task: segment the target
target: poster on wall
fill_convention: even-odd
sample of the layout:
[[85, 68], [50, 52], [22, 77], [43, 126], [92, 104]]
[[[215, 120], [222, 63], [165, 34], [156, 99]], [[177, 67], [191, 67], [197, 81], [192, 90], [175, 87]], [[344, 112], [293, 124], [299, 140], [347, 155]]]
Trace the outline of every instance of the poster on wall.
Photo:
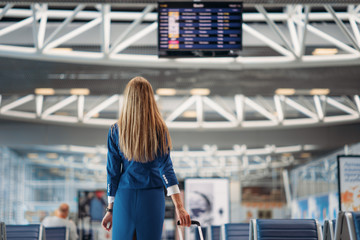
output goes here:
[[329, 194], [329, 215], [328, 219], [336, 219], [338, 211], [339, 211], [339, 196], [338, 192], [333, 192]]
[[[199, 221], [203, 227], [214, 225], [221, 225], [230, 222], [230, 208], [229, 185], [229, 180], [224, 178], [189, 178], [185, 180], [185, 207], [190, 215], [191, 219]], [[195, 239], [193, 234], [188, 231], [186, 233], [187, 236], [186, 239]]]
[[319, 222], [322, 223], [327, 219], [335, 219], [336, 217], [339, 206], [338, 196], [337, 192], [333, 192], [323, 195], [316, 195], [301, 199], [292, 201], [292, 205], [291, 214], [292, 218], [297, 219], [305, 219], [307, 218], [318, 219]]
[[292, 202], [291, 215], [293, 219], [301, 219], [308, 218], [309, 213], [308, 215], [309, 210], [308, 205], [308, 199], [304, 199], [300, 200], [295, 200]]
[[316, 219], [321, 223], [323, 223], [325, 219], [329, 219], [329, 195], [321, 195], [317, 196], [311, 197], [309, 199], [308, 205], [309, 203], [309, 218]]
[[340, 211], [360, 211], [360, 156], [352, 156], [349, 155], [345, 156], [338, 156], [337, 161], [338, 159], [338, 183], [339, 191], [340, 195], [339, 202]]

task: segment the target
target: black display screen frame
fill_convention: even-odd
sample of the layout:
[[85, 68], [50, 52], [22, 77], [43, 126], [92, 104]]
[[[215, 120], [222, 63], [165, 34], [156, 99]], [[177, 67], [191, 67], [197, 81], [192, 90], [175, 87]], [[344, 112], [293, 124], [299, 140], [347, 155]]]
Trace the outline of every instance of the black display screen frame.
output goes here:
[[341, 186], [343, 179], [341, 179], [341, 175], [340, 162], [342, 159], [351, 158], [359, 158], [360, 160], [360, 155], [338, 155], [337, 157], [337, 161], [338, 179], [338, 194], [339, 200], [339, 211], [352, 211], [347, 209], [342, 209], [342, 205], [341, 194], [342, 190]]
[[[242, 15], [243, 11], [243, 3], [239, 1], [207, 1], [203, 2], [181, 1], [158, 1], [158, 28], [157, 32], [158, 42], [158, 58], [175, 58], [198, 57], [238, 57], [242, 49], [243, 37], [243, 29], [242, 27], [243, 19]], [[161, 24], [160, 15], [161, 10], [164, 4], [168, 4], [167, 8], [193, 8], [193, 4], [200, 4], [204, 5], [204, 8], [216, 8], [223, 9], [230, 4], [234, 4], [238, 5], [240, 20], [239, 34], [240, 36], [240, 48], [220, 48], [198, 49], [186, 49], [182, 48], [176, 49], [166, 49], [160, 48], [161, 35], [160, 22]]]

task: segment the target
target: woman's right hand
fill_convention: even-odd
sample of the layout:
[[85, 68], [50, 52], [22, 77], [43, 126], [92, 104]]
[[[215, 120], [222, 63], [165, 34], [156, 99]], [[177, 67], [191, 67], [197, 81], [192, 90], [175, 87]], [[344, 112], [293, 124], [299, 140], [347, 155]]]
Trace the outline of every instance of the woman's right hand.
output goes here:
[[182, 207], [176, 207], [176, 213], [179, 219], [180, 223], [181, 226], [185, 226], [190, 227], [191, 225], [191, 221], [190, 216], [187, 212], [184, 207], [180, 206]]
[[107, 212], [104, 217], [102, 221], [102, 226], [105, 230], [110, 231], [112, 227], [112, 214], [111, 212]]

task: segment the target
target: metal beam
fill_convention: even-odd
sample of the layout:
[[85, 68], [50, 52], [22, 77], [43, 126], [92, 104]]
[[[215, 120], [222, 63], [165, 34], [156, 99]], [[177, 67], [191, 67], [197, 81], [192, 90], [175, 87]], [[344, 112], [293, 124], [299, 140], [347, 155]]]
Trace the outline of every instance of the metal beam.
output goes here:
[[39, 117], [41, 116], [43, 107], [43, 102], [44, 96], [40, 95], [38, 95], [35, 97], [36, 105], [36, 116]]
[[[102, 9], [106, 11], [83, 10], [85, 5], [81, 4], [77, 5], [75, 9], [66, 10], [53, 8], [45, 9], [46, 4], [42, 4], [42, 8], [26, 8], [30, 4], [17, 8], [12, 8], [9, 4], [0, 9], [0, 16], [6, 13], [6, 17], [18, 18], [19, 22], [6, 27], [0, 30], [0, 36], [10, 33], [33, 22], [33, 35], [38, 37], [31, 42], [34, 46], [38, 45], [39, 52], [33, 47], [20, 46], [14, 44], [0, 45], [0, 56], [33, 59], [45, 61], [59, 61], [107, 65], [161, 67], [166, 68], [213, 68], [219, 69], [274, 68], [320, 66], [335, 66], [339, 64], [360, 64], [360, 55], [358, 50], [348, 46], [348, 42], [339, 40], [322, 30], [320, 26], [316, 29], [310, 23], [320, 21], [350, 21], [356, 40], [360, 38], [356, 24], [360, 16], [358, 8], [350, 7], [347, 12], [342, 11], [324, 12], [309, 12], [310, 5], [281, 5], [285, 10], [270, 13], [265, 10], [266, 5], [257, 4], [260, 13], [243, 12], [243, 30], [279, 53], [282, 56], [242, 56], [235, 59], [226, 59], [222, 58], [212, 59], [201, 58], [197, 59], [160, 59], [155, 55], [124, 54], [120, 52], [135, 43], [151, 31], [156, 29], [155, 22], [143, 31], [132, 36], [128, 34], [134, 27], [143, 20], [150, 22], [156, 21], [157, 14], [151, 12], [154, 4], [149, 5], [141, 12], [111, 11], [111, 7], [106, 12], [107, 4], [96, 4], [97, 9]], [[95, 41], [101, 51], [72, 51], [64, 53], [57, 51], [41, 51], [48, 50], [66, 42], [100, 23], [103, 30]], [[315, 56], [303, 54], [306, 46], [305, 37], [308, 30], [320, 37], [326, 46], [328, 41], [346, 52], [332, 56]], [[132, 21], [129, 27], [117, 36], [111, 36], [120, 40], [114, 41], [112, 47], [108, 50], [109, 34], [112, 24], [118, 24], [118, 21]], [[275, 31], [280, 39], [280, 44], [268, 37], [256, 29], [258, 23], [265, 23], [266, 27]], [[70, 31], [69, 23], [73, 20], [89, 21], [82, 26]], [[46, 24], [46, 21], [63, 20], [56, 29], [52, 30], [53, 24]], [[42, 43], [46, 32], [51, 32], [51, 36]], [[285, 38], [290, 30], [292, 44]], [[36, 25], [40, 18], [40, 27], [38, 32]], [[61, 30], [64, 35], [56, 39]], [[107, 52], [112, 53], [110, 58], [106, 58]], [[151, 46], [156, 46], [153, 38]], [[302, 11], [303, 6], [305, 10], [304, 15]], [[297, 31], [294, 29], [297, 24]], [[289, 50], [280, 45], [286, 46]]]
[[41, 118], [46, 118], [53, 113], [70, 104], [77, 100], [78, 96], [74, 95], [67, 97], [59, 102], [55, 104], [47, 109], [42, 113]]
[[235, 95], [234, 99], [235, 103], [235, 107], [237, 119], [240, 125], [243, 122], [244, 118], [243, 119], [244, 115], [244, 96], [242, 95]]
[[[282, 96], [266, 97], [261, 97], [262, 101], [255, 101], [251, 98], [239, 95], [230, 98], [224, 99], [225, 108], [207, 96], [191, 96], [184, 99], [180, 97], [170, 97], [158, 96], [160, 108], [170, 129], [197, 129], [201, 128], [216, 129], [268, 128], [269, 127], [323, 125], [327, 123], [339, 123], [356, 122], [360, 121], [359, 106], [359, 99], [358, 94], [352, 98], [346, 98], [346, 106], [342, 97], [312, 96], [304, 96], [305, 102], [295, 101], [289, 97]], [[122, 96], [116, 95], [110, 96], [103, 100], [103, 96], [80, 96], [74, 95], [61, 97], [56, 96], [29, 95], [21, 98], [15, 98], [0, 109], [0, 117], [8, 118], [10, 116], [15, 119], [24, 119], [40, 117], [35, 120], [41, 122], [66, 123], [76, 123], [80, 125], [90, 125], [109, 126], [117, 120], [122, 102]], [[190, 119], [179, 121], [175, 120], [179, 117], [187, 110], [193, 110], [194, 105], [197, 113], [196, 119]], [[93, 117], [96, 113], [100, 113], [106, 109], [114, 118], [103, 118]], [[61, 109], [68, 114], [64, 116], [51, 114]], [[84, 115], [84, 109], [89, 109], [88, 105], [93, 108]], [[285, 119], [285, 115], [293, 115], [292, 119]], [[93, 106], [97, 101], [103, 101], [94, 108]], [[35, 100], [35, 104], [26, 104], [32, 100]], [[52, 104], [44, 112], [43, 107]], [[283, 104], [286, 104], [292, 108], [285, 108]], [[326, 108], [327, 104], [336, 108]], [[21, 110], [14, 109], [22, 105]], [[2, 105], [6, 101], [2, 98]], [[77, 104], [70, 104], [77, 101]], [[312, 111], [308, 109], [317, 109]], [[274, 110], [272, 106], [276, 106]], [[328, 115], [325, 111], [329, 111]]]
[[101, 49], [104, 55], [104, 57], [107, 57], [109, 53], [110, 39], [110, 27], [111, 21], [110, 14], [111, 8], [110, 4], [104, 4], [101, 9], [102, 15], [102, 25], [101, 23], [102, 29], [102, 42]]
[[203, 114], [204, 116], [203, 101], [202, 96], [196, 96], [196, 120], [199, 126], [200, 127], [201, 127], [204, 120]]
[[85, 97], [82, 95], [78, 97], [77, 113], [78, 120], [81, 121], [83, 120], [84, 113]]
[[97, 106], [92, 109], [85, 115], [83, 120], [84, 122], [87, 121], [96, 114], [103, 110], [118, 100], [119, 96], [120, 95], [115, 94], [108, 98]]
[[355, 36], [357, 43], [360, 44], [360, 34], [359, 29], [356, 22], [354, 17], [352, 16], [350, 16], [349, 20], [350, 24]]
[[285, 103], [307, 116], [313, 119], [316, 119], [317, 121], [317, 115], [305, 107], [291, 99], [287, 97], [284, 100]]
[[257, 111], [259, 113], [267, 118], [273, 122], [277, 122], [277, 120], [275, 116], [271, 113], [267, 111], [264, 107], [258, 104], [254, 101], [247, 97], [245, 99], [245, 104]]
[[320, 96], [314, 96], [314, 100], [315, 106], [317, 113], [317, 114], [319, 121], [323, 121], [325, 116], [322, 106]]
[[135, 19], [132, 23], [112, 44], [112, 46], [110, 52], [110, 53], [114, 53], [114, 52], [117, 47], [125, 38], [130, 32], [142, 22], [149, 12], [150, 13], [155, 7], [155, 5], [147, 5], [141, 14], [141, 16]]
[[[324, 32], [308, 24], [309, 25], [306, 25], [307, 30], [327, 41], [333, 44], [347, 52], [352, 53], [358, 55], [359, 53], [357, 50], [351, 47], [335, 38]], [[303, 22], [297, 20], [298, 24], [305, 25]]]
[[4, 28], [0, 30], [0, 36], [3, 36], [9, 33], [19, 29], [23, 27], [24, 26], [31, 24], [33, 21], [33, 16], [31, 16], [29, 17], [11, 25]]
[[44, 51], [54, 48], [71, 39], [94, 27], [100, 23], [101, 21], [101, 17], [98, 17], [93, 20], [70, 32], [57, 39], [50, 42], [44, 47]]
[[360, 100], [359, 95], [355, 95], [354, 98], [356, 105], [359, 113], [360, 115]]
[[358, 116], [359, 114], [358, 112], [351, 108], [343, 104], [338, 101], [335, 100], [331, 97], [327, 97], [326, 99], [327, 103], [347, 113], [351, 115]]
[[289, 51], [296, 57], [297, 56], [293, 50], [292, 46], [291, 46], [286, 38], [282, 32], [277, 26], [269, 17], [265, 9], [262, 5], [255, 5], [255, 7], [258, 11], [259, 12], [264, 16], [267, 22], [271, 28], [280, 38]]
[[280, 45], [263, 34], [257, 31], [248, 25], [244, 23], [243, 24], [243, 30], [248, 33], [252, 35], [260, 40], [276, 51], [285, 56], [290, 56], [294, 54], [290, 51], [291, 50], [286, 49]]
[[4, 17], [8, 10], [12, 8], [14, 5], [15, 4], [6, 4], [4, 8], [2, 10], [0, 14], [0, 20]]
[[120, 52], [125, 49], [138, 40], [144, 37], [148, 34], [157, 29], [158, 25], [158, 23], [156, 22], [154, 22], [140, 31], [135, 34], [122, 42], [118, 45], [111, 51], [113, 55]]
[[187, 109], [196, 102], [196, 98], [195, 96], [191, 96], [179, 106], [166, 118], [166, 122], [171, 122], [175, 120], [178, 117]]
[[31, 7], [33, 16], [32, 27], [34, 46], [36, 50], [39, 50], [39, 46], [38, 35], [37, 21], [40, 17], [40, 14], [38, 12], [39, 5], [37, 4], [32, 4]]
[[55, 36], [61, 31], [74, 19], [76, 15], [86, 7], [87, 6], [83, 4], [79, 4], [74, 10], [71, 14], [72, 15], [67, 16], [67, 17], [62, 23], [62, 24], [57, 27], [46, 40], [43, 47], [44, 48], [47, 46], [50, 41], [52, 41]]
[[282, 104], [284, 96], [275, 95], [274, 98], [275, 105], [277, 116], [277, 118], [280, 124], [282, 124], [284, 120], [284, 117], [283, 104]]
[[357, 50], [360, 51], [360, 48], [358, 43], [351, 34], [345, 25], [337, 16], [335, 12], [331, 6], [329, 5], [325, 5], [325, 9], [333, 16], [334, 20], [344, 34], [350, 41]]
[[24, 104], [33, 100], [34, 99], [34, 95], [30, 94], [30, 95], [25, 96], [14, 101], [0, 108], [0, 113], [4, 113], [10, 110], [20, 106]]
[[231, 122], [236, 122], [236, 117], [232, 114], [227, 111], [214, 101], [210, 99], [211, 98], [205, 96], [205, 97], [202, 98], [205, 104], [207, 105], [214, 110], [219, 114], [226, 119]]
[[302, 57], [305, 53], [306, 48], [305, 45], [306, 38], [307, 34], [307, 26], [309, 22], [309, 16], [310, 10], [311, 12], [310, 6], [306, 5], [305, 8], [305, 15], [303, 29], [301, 36], [302, 36], [301, 43], [299, 58], [303, 58]]
[[40, 24], [39, 26], [37, 39], [38, 41], [38, 48], [41, 49], [42, 49], [44, 41], [46, 28], [47, 20], [47, 16], [48, 10], [47, 12], [48, 6], [47, 4], [43, 4], [41, 11], [40, 9], [41, 13]]

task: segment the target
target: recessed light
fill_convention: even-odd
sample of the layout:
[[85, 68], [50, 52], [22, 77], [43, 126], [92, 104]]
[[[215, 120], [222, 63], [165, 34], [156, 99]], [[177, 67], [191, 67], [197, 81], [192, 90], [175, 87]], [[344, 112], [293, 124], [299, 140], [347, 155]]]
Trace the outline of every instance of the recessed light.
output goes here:
[[52, 159], [57, 159], [58, 158], [58, 154], [54, 153], [47, 153], [46, 156], [47, 158]]
[[156, 90], [156, 94], [158, 95], [167, 96], [171, 96], [176, 95], [176, 89], [170, 88], [160, 88]]
[[75, 95], [88, 95], [90, 94], [90, 90], [87, 88], [72, 88], [74, 89], [70, 89], [70, 94]]
[[338, 49], [334, 48], [316, 48], [312, 53], [312, 55], [334, 55], [338, 53]]
[[190, 94], [193, 95], [203, 95], [203, 96], [211, 94], [210, 93], [210, 89], [206, 88], [194, 88], [190, 90]]
[[67, 112], [55, 112], [54, 115], [63, 116], [68, 116], [71, 115]]
[[74, 50], [71, 48], [54, 48], [52, 49], [51, 50], [51, 51], [64, 52], [69, 52]]
[[29, 159], [37, 159], [39, 157], [37, 153], [28, 153], [27, 156]]
[[324, 89], [314, 89], [310, 90], [310, 95], [328, 95], [330, 93], [330, 89], [326, 89], [328, 88]]
[[52, 88], [36, 88], [35, 90], [35, 94], [40, 95], [53, 95], [55, 94], [55, 90]]
[[311, 157], [311, 153], [307, 152], [304, 152], [300, 154], [300, 158], [307, 158]]
[[97, 154], [91, 153], [87, 153], [84, 155], [88, 158], [94, 158], [96, 155]]
[[296, 89], [290, 88], [278, 88], [277, 90], [276, 88], [275, 94], [278, 95], [294, 95], [296, 91], [294, 90]]
[[196, 118], [197, 116], [197, 115], [196, 111], [186, 111], [181, 115], [185, 118]]

